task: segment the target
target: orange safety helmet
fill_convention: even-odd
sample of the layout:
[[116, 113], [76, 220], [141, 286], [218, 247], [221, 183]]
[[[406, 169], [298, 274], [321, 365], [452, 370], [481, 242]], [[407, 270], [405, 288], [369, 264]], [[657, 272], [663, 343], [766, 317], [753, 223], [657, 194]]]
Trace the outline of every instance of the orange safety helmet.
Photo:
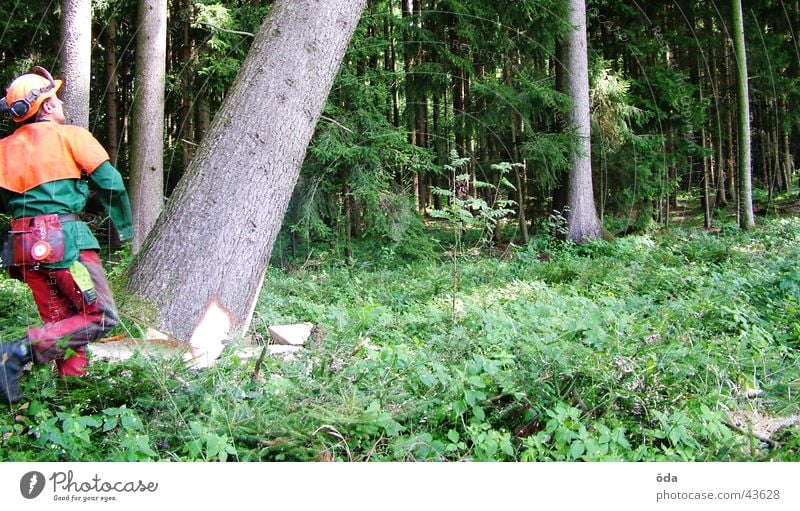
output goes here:
[[62, 80], [54, 80], [47, 70], [39, 66], [34, 66], [30, 73], [24, 74], [16, 78], [8, 87], [6, 97], [0, 100], [0, 113], [12, 118], [16, 122], [22, 122], [37, 113], [41, 105], [46, 99], [55, 95], [62, 85]]

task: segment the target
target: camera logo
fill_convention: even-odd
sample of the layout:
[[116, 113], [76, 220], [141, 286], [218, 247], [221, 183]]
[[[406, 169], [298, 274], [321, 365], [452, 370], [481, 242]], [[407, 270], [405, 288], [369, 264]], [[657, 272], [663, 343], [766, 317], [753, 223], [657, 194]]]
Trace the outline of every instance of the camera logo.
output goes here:
[[23, 475], [20, 481], [20, 492], [25, 499], [34, 499], [40, 495], [45, 486], [45, 476], [41, 473], [34, 470]]

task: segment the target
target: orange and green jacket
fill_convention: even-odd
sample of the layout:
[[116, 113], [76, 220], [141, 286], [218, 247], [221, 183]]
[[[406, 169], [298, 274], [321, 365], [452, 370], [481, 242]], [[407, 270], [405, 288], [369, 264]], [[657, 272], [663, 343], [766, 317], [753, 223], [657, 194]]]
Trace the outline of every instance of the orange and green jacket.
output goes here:
[[[110, 163], [108, 154], [88, 130], [80, 127], [46, 121], [21, 125], [9, 136], [0, 141], [0, 213], [10, 214], [14, 219], [49, 214], [73, 214], [83, 211], [89, 195], [89, 186], [96, 190], [122, 240], [131, 239], [133, 232], [130, 201], [121, 176]], [[47, 266], [55, 268], [68, 268], [77, 258], [80, 250], [100, 248], [100, 244], [84, 222], [64, 222], [65, 255], [63, 261]]]

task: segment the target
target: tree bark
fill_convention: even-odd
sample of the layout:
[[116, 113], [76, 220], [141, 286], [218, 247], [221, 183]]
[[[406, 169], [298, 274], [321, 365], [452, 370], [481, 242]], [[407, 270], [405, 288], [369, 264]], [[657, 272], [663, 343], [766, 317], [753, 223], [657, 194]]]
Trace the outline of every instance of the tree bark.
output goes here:
[[[791, 178], [794, 172], [794, 167], [791, 154], [789, 135], [789, 129], [784, 129], [782, 138], [783, 142], [782, 145], [784, 153], [783, 169], [787, 192], [792, 190], [792, 183]], [[789, 111], [787, 106], [784, 111]]]
[[[510, 122], [511, 140], [511, 154], [509, 155], [512, 163], [516, 165], [521, 165], [523, 168], [515, 166], [513, 169], [516, 187], [516, 200], [518, 205], [517, 216], [518, 225], [520, 230], [520, 238], [526, 246], [530, 241], [525, 210], [526, 202], [524, 176], [524, 165], [521, 161], [519, 147], [519, 139], [522, 126], [523, 126], [520, 114], [516, 110], [512, 109]], [[511, 89], [514, 85], [514, 69], [511, 58], [508, 59], [504, 68], [506, 85]]]
[[116, 27], [115, 12], [109, 14], [105, 27], [105, 66], [106, 84], [105, 93], [106, 121], [106, 148], [109, 154], [111, 163], [116, 166], [117, 162], [119, 143], [119, 118], [117, 74], [116, 37]]
[[91, 70], [91, 37], [92, 7], [91, 0], [64, 0], [62, 4], [62, 22], [61, 73], [64, 79], [64, 85], [59, 94], [64, 103], [66, 123], [81, 126], [85, 128], [89, 127], [90, 80]]
[[452, 73], [453, 118], [453, 130], [455, 133], [455, 151], [460, 156], [466, 156], [467, 152], [465, 141], [465, 90], [466, 74], [463, 69], [458, 69]]
[[215, 358], [222, 350], [222, 340], [242, 335], [248, 330], [276, 239], [312, 135], [349, 42], [367, 0], [279, 0], [273, 3], [267, 18], [254, 39], [251, 49], [192, 163], [131, 268], [128, 288], [134, 295], [156, 306], [154, 326], [172, 337], [191, 343], [197, 353], [206, 353], [201, 362]]
[[[727, 182], [728, 196], [738, 204], [738, 180], [736, 172], [736, 149], [738, 145], [735, 139], [735, 122], [733, 116], [733, 108], [731, 105], [727, 112], [727, 121], [726, 123], [728, 136], [726, 165], [727, 171]], [[737, 210], [738, 213], [738, 205]]]
[[[724, 126], [722, 118], [722, 109], [723, 94], [721, 90], [723, 86], [719, 76], [719, 65], [716, 45], [712, 45], [710, 62], [712, 77], [712, 88], [714, 95], [714, 115], [716, 130], [712, 130], [712, 145], [716, 151], [713, 159], [715, 172], [714, 171], [715, 178], [716, 196], [715, 205], [718, 207], [727, 205], [727, 196], [725, 184], [726, 180], [725, 175], [724, 139], [723, 132]], [[713, 22], [707, 20], [707, 26], [712, 26]]]
[[211, 119], [211, 112], [209, 102], [206, 96], [201, 91], [201, 95], [197, 100], [195, 136], [197, 144], [201, 144], [210, 127]]
[[397, 75], [397, 56], [395, 32], [395, 21], [393, 13], [393, 1], [389, 0], [388, 5], [389, 32], [387, 33], [390, 43], [390, 62], [386, 70], [395, 75], [391, 83], [390, 89], [392, 105], [392, 124], [397, 129], [400, 125], [399, 89]]
[[575, 138], [570, 157], [571, 161], [571, 169], [569, 177], [568, 204], [570, 209], [567, 216], [568, 224], [567, 238], [575, 243], [602, 238], [602, 230], [594, 202], [591, 161], [588, 59], [586, 25], [585, 0], [570, 0], [569, 24], [575, 28], [566, 36], [565, 47], [565, 65], [569, 76], [566, 83], [567, 91], [574, 104], [569, 116], [569, 127]]
[[179, 125], [177, 131], [178, 142], [182, 148], [183, 163], [184, 169], [188, 166], [194, 154], [196, 143], [194, 116], [194, 103], [196, 96], [192, 85], [196, 64], [196, 54], [193, 40], [191, 36], [191, 3], [187, 0], [181, 0], [178, 7], [184, 19], [181, 26], [180, 41], [181, 41], [179, 53], [180, 65], [181, 99], [179, 114]]
[[139, 26], [136, 45], [136, 79], [134, 95], [131, 150], [131, 179], [130, 190], [135, 232], [132, 242], [132, 252], [137, 253], [155, 223], [163, 207], [164, 180], [163, 175], [164, 99], [166, 59], [167, 17], [167, 0], [142, 0], [139, 5]]
[[752, 198], [751, 149], [749, 98], [748, 83], [748, 75], [741, 0], [732, 0], [733, 25], [732, 30], [734, 45], [736, 66], [738, 135], [738, 159], [737, 157], [740, 195], [739, 194], [740, 227], [746, 230], [755, 226]]

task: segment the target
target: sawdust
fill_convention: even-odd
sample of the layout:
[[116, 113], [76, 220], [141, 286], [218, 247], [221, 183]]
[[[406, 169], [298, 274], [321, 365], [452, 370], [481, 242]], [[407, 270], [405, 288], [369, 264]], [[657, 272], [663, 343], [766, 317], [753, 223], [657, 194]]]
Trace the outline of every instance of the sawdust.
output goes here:
[[800, 424], [800, 416], [780, 417], [773, 417], [758, 411], [727, 411], [726, 415], [733, 425], [741, 430], [750, 432], [757, 438], [770, 441], [776, 433], [785, 428]]

